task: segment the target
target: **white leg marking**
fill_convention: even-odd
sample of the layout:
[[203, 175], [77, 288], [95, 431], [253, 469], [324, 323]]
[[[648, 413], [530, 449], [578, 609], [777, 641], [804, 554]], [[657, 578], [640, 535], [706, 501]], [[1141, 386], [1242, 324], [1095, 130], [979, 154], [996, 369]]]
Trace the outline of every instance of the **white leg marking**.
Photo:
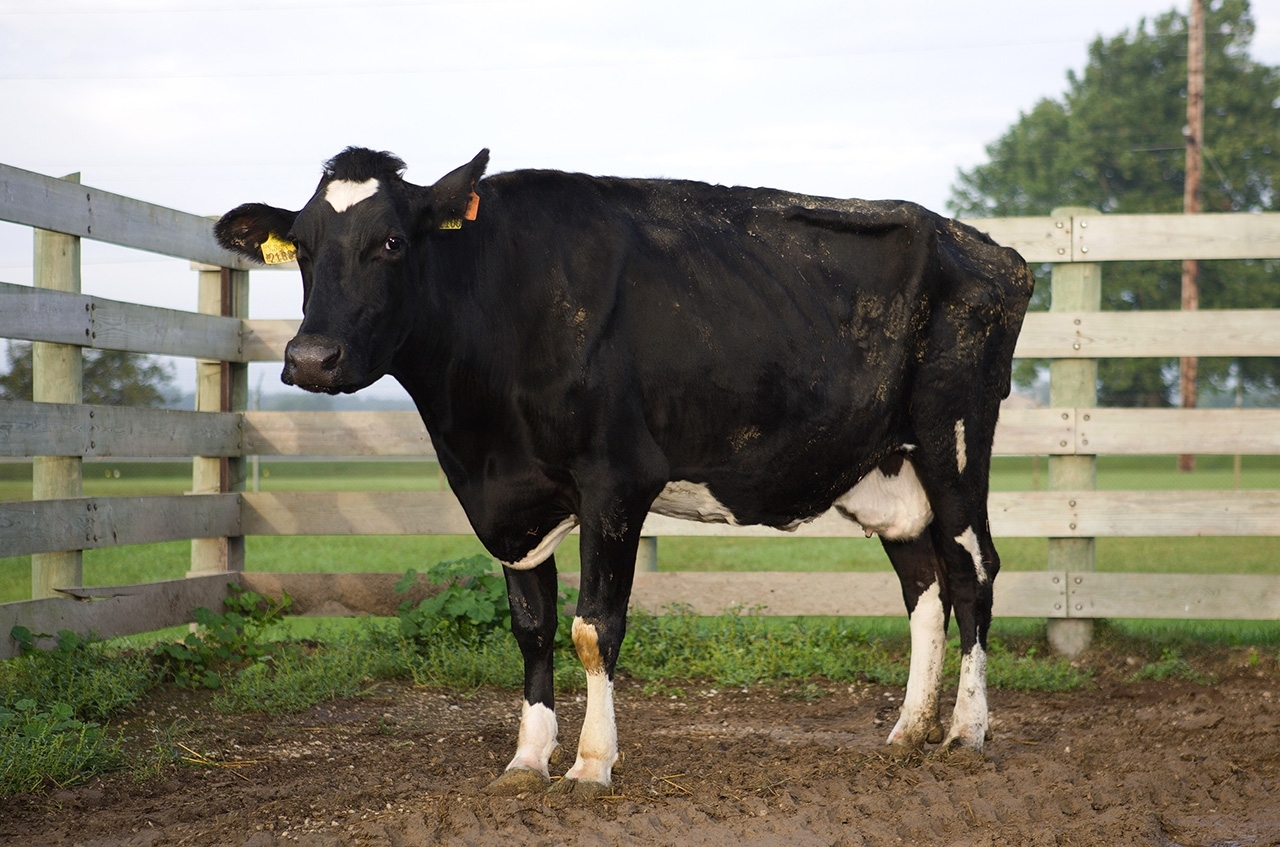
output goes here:
[[563, 540], [578, 524], [577, 516], [570, 516], [564, 520], [542, 539], [536, 547], [517, 562], [511, 563], [502, 563], [507, 567], [517, 570], [528, 570], [536, 567], [548, 559]]
[[963, 473], [967, 464], [967, 456], [965, 436], [965, 427], [963, 419], [958, 419], [955, 424], [956, 453], [957, 457], [957, 468], [959, 473]]
[[939, 583], [935, 583], [921, 595], [910, 617], [911, 647], [909, 677], [899, 720], [888, 737], [888, 744], [922, 745], [939, 725], [939, 703], [945, 648], [944, 614]]
[[988, 583], [989, 578], [976, 535], [972, 527], [968, 527], [961, 535], [953, 539], [968, 552], [973, 560], [977, 579], [980, 584]]
[[531, 705], [527, 702], [523, 702], [517, 751], [506, 769], [524, 769], [538, 772], [545, 777], [549, 777], [548, 764], [551, 755], [557, 745], [558, 726], [554, 711], [543, 704]]
[[380, 187], [379, 181], [375, 179], [370, 179], [363, 182], [357, 182], [346, 180], [336, 180], [330, 183], [326, 189], [325, 198], [337, 213], [344, 212], [352, 206], [376, 194]]
[[961, 658], [959, 685], [956, 703], [950, 727], [944, 745], [949, 746], [956, 743], [978, 750], [982, 749], [989, 723], [986, 690], [986, 656], [981, 644], [975, 644], [970, 652]]
[[878, 469], [873, 470], [859, 481], [852, 489], [835, 501], [834, 506], [847, 518], [861, 525], [869, 536], [876, 532], [888, 540], [908, 540], [918, 537], [929, 524], [933, 516], [930, 503], [910, 460], [904, 460], [898, 475], [887, 476]]
[[574, 644], [586, 670], [587, 690], [587, 705], [575, 763], [565, 775], [566, 779], [584, 780], [611, 786], [611, 771], [618, 758], [617, 734], [613, 698], [614, 685], [606, 674], [599, 654], [597, 633], [594, 626], [575, 616], [572, 632]]

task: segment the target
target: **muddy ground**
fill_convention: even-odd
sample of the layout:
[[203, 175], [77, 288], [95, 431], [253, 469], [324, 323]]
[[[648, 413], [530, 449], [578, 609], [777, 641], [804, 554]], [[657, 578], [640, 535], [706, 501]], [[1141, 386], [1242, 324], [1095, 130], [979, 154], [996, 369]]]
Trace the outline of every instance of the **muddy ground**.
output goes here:
[[[983, 756], [894, 755], [881, 745], [898, 711], [902, 690], [873, 685], [809, 684], [791, 691], [770, 687], [729, 691], [690, 687], [683, 698], [645, 694], [639, 684], [620, 679], [618, 702], [623, 760], [615, 774], [615, 796], [589, 801], [536, 794], [493, 798], [482, 791], [513, 753], [519, 695], [487, 689], [469, 695], [384, 682], [364, 698], [330, 703], [291, 717], [222, 716], [191, 695], [157, 695], [126, 727], [144, 747], [158, 739], [186, 758], [145, 781], [120, 773], [75, 788], [0, 800], [0, 845], [134, 847], [188, 844], [275, 847], [279, 845], [731, 845], [1249, 845], [1280, 844], [1280, 672], [1269, 658], [1253, 665], [1238, 656], [1221, 662], [1217, 684], [1128, 681], [1125, 674], [1101, 674], [1094, 689], [1067, 694], [991, 693], [993, 735]], [[584, 704], [572, 694], [560, 703], [562, 741], [574, 744]]]

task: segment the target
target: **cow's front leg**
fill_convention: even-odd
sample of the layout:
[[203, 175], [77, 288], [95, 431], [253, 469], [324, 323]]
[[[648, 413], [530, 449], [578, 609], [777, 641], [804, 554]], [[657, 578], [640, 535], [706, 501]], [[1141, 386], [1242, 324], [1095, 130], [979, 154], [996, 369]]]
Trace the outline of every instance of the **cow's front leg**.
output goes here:
[[550, 783], [548, 765], [557, 744], [558, 729], [554, 706], [553, 655], [557, 625], [557, 575], [553, 556], [532, 570], [504, 568], [512, 617], [512, 629], [524, 659], [524, 694], [517, 750], [504, 772], [486, 788], [490, 793], [515, 794], [530, 790], [542, 790]]
[[899, 578], [910, 621], [911, 643], [909, 677], [899, 719], [887, 739], [887, 743], [912, 747], [941, 741], [943, 736], [940, 714], [941, 683], [946, 641], [946, 626], [950, 609], [944, 568], [936, 550], [930, 530], [926, 531], [916, 539], [904, 541], [881, 540]]
[[582, 573], [577, 615], [573, 623], [572, 636], [577, 653], [586, 673], [587, 703], [576, 761], [553, 791], [591, 796], [606, 794], [611, 790], [612, 770], [618, 758], [617, 732], [614, 708], [614, 674], [626, 627], [626, 611], [632, 585], [639, 534], [647, 508], [646, 502], [622, 514], [614, 514], [602, 521], [583, 518], [581, 539]]

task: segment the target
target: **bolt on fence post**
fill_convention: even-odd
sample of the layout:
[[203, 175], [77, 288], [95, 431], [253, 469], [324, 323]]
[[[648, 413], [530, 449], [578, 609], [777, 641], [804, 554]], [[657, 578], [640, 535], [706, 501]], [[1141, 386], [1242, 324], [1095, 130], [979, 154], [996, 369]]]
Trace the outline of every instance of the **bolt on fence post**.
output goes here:
[[[33, 341], [33, 401], [79, 405], [83, 400], [83, 353], [79, 346]], [[81, 293], [81, 241], [79, 237], [56, 232], [33, 229], [34, 287], [77, 293]], [[39, 456], [32, 459], [33, 500], [83, 497], [82, 456]], [[80, 550], [32, 554], [32, 599], [39, 599], [57, 596], [56, 588], [81, 587], [83, 575], [83, 554]], [[73, 183], [80, 183], [79, 173], [62, 178]]]
[[[1051, 312], [1095, 312], [1101, 309], [1101, 265], [1097, 263], [1072, 262], [1053, 264], [1051, 281]], [[1091, 408], [1097, 404], [1097, 359], [1053, 359], [1050, 368], [1050, 406], [1054, 408]], [[1096, 455], [1077, 455], [1048, 456], [1048, 490], [1053, 491], [1086, 491], [1096, 489]], [[1095, 570], [1095, 538], [1065, 537], [1048, 539], [1047, 569], [1071, 573]], [[1074, 617], [1062, 617], [1047, 620], [1047, 634], [1051, 647], [1059, 653], [1074, 657], [1088, 648], [1092, 640], [1093, 620]], [[1073, 244], [1077, 218], [1098, 213], [1086, 208], [1057, 208], [1050, 214], [1071, 221]], [[1070, 616], [1076, 610], [1067, 602], [1065, 613]]]

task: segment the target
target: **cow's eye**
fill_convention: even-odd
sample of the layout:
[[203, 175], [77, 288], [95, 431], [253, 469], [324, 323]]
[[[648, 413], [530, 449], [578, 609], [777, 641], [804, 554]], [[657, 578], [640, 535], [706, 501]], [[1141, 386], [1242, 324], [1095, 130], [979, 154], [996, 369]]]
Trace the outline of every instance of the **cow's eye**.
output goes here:
[[404, 238], [397, 236], [389, 236], [384, 245], [384, 250], [388, 253], [398, 253], [407, 245]]

